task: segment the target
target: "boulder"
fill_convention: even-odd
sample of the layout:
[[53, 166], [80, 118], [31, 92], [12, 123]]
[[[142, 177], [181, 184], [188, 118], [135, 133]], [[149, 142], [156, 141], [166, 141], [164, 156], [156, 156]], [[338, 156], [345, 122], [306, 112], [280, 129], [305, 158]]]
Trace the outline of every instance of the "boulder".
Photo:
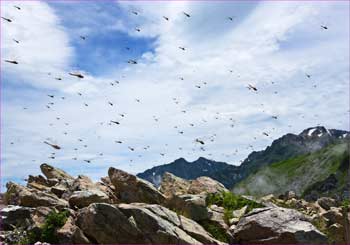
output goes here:
[[248, 209], [248, 206], [247, 205], [241, 208], [242, 209], [234, 210], [232, 213], [232, 217], [240, 219], [243, 215], [245, 215]]
[[5, 200], [7, 204], [18, 205], [28, 207], [49, 206], [65, 207], [69, 204], [64, 200], [60, 199], [55, 195], [39, 191], [34, 189], [30, 189], [26, 187], [16, 184], [12, 182], [8, 182], [6, 186], [7, 187], [7, 191], [5, 195]]
[[29, 175], [27, 185], [28, 188], [32, 188], [37, 189], [41, 191], [48, 191], [50, 186], [46, 178], [41, 175], [35, 176]]
[[190, 194], [219, 193], [224, 192], [228, 192], [228, 190], [222, 184], [215, 180], [209, 177], [203, 176], [191, 181], [190, 188], [189, 186], [188, 193]]
[[40, 168], [42, 172], [46, 177], [48, 179], [57, 179], [59, 180], [64, 179], [68, 180], [72, 180], [75, 179], [64, 171], [58, 168], [54, 168], [54, 167], [49, 165], [45, 163], [40, 165]]
[[280, 199], [284, 199], [285, 201], [293, 198], [297, 198], [296, 193], [293, 191], [286, 191], [284, 195], [280, 195], [279, 198]]
[[311, 243], [316, 244], [323, 243], [323, 244], [327, 243], [327, 237], [313, 226], [303, 214], [295, 210], [277, 207], [273, 208], [263, 208], [255, 209], [241, 218], [234, 231], [233, 235], [236, 243], [247, 244], [254, 244], [258, 243], [263, 244], [271, 244], [275, 243], [284, 244], [309, 244]]
[[166, 208], [159, 205], [153, 205], [136, 203], [134, 204], [119, 204], [118, 207], [128, 218], [133, 217], [134, 220], [138, 228], [144, 233], [149, 234], [149, 237], [153, 244], [196, 244], [200, 243], [209, 244], [219, 244], [220, 242], [213, 238], [204, 228], [194, 221], [178, 214]]
[[67, 187], [61, 184], [57, 184], [59, 185], [56, 185], [52, 187], [51, 187], [50, 191], [56, 195], [57, 197], [61, 198], [66, 191], [67, 191]]
[[161, 204], [165, 202], [165, 198], [152, 184], [126, 172], [111, 167], [108, 171], [109, 177], [116, 190], [117, 198], [126, 203], [137, 202], [141, 202], [153, 204]]
[[76, 226], [73, 218], [69, 216], [65, 224], [55, 232], [58, 238], [60, 244], [89, 244], [91, 243], [87, 237], [84, 234], [80, 228]]
[[330, 210], [331, 207], [336, 207], [337, 205], [337, 201], [334, 199], [327, 197], [322, 197], [318, 199], [317, 202], [319, 206], [326, 210]]
[[162, 178], [162, 181], [160, 185], [160, 189], [159, 190], [168, 198], [172, 197], [174, 195], [180, 195], [187, 194], [190, 187], [190, 182], [186, 180], [167, 172], [165, 172]]
[[223, 231], [224, 231], [228, 230], [229, 226], [226, 224], [224, 216], [224, 213], [220, 212], [217, 212], [209, 209], [208, 212], [209, 217], [206, 221], [222, 230]]
[[119, 243], [130, 244], [136, 243], [141, 244], [209, 244], [219, 244], [220, 242], [216, 240], [198, 224], [191, 220], [177, 214], [159, 205], [153, 204], [153, 205], [141, 203], [125, 204], [114, 205], [99, 203], [95, 203], [87, 207], [82, 209], [78, 212], [76, 224], [85, 234], [89, 234], [89, 240], [94, 243], [115, 244]]
[[74, 192], [75, 191], [81, 191], [93, 189], [96, 189], [96, 185], [95, 184], [89, 177], [82, 175], [77, 175], [79, 176], [75, 179], [74, 180], [70, 188], [70, 191]]
[[21, 227], [28, 227], [30, 223], [31, 215], [34, 210], [33, 208], [18, 206], [10, 205], [0, 210], [1, 219], [2, 227], [5, 230], [13, 230], [16, 226], [16, 228]]
[[167, 202], [166, 206], [169, 208], [177, 211], [186, 217], [187, 217], [195, 221], [199, 221], [208, 219], [209, 217], [208, 211], [206, 203], [206, 196], [204, 195], [196, 195], [186, 194], [188, 195], [173, 196], [171, 199], [167, 200]]
[[90, 189], [92, 190], [75, 191], [70, 197], [68, 201], [71, 207], [76, 207], [81, 208], [86, 207], [93, 203], [109, 203], [109, 197], [103, 192], [99, 190], [95, 189]]
[[108, 204], [104, 204], [94, 203], [87, 207], [82, 209], [78, 211], [77, 217], [76, 224], [85, 234], [89, 234], [89, 238], [93, 243], [112, 244], [122, 243], [126, 244], [139, 243], [137, 244], [147, 243], [151, 243], [151, 240], [147, 238], [148, 234], [143, 234], [141, 231], [133, 221], [122, 213], [118, 207]]
[[96, 183], [96, 184], [99, 190], [100, 190], [106, 194], [108, 196], [110, 204], [111, 203], [119, 203], [119, 201], [115, 193], [115, 190], [114, 185], [112, 189], [112, 185], [108, 185], [102, 182], [101, 182]]
[[342, 208], [332, 207], [328, 211], [321, 213], [321, 217], [325, 218], [328, 224], [329, 225], [337, 223], [343, 225], [344, 225], [345, 219], [342, 212]]
[[345, 227], [337, 223], [335, 223], [328, 227], [327, 230], [328, 231], [330, 235], [330, 239], [333, 245], [334, 244], [348, 244], [346, 240], [346, 234]]

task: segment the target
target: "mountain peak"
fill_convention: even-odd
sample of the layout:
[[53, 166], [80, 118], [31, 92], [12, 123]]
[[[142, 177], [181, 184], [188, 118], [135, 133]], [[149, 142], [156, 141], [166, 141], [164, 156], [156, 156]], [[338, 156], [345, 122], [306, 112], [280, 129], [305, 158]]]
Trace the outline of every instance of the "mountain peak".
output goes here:
[[306, 129], [299, 134], [300, 136], [309, 137], [320, 137], [326, 134], [330, 135], [331, 137], [331, 132], [323, 126], [315, 126], [317, 127], [313, 127]]

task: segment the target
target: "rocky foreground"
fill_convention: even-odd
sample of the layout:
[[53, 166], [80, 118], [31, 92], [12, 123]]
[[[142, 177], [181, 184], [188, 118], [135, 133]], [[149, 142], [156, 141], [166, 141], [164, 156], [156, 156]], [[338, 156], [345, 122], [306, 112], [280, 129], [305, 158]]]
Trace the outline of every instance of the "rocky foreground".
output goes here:
[[88, 244], [115, 244], [119, 243], [130, 244], [223, 244], [227, 243], [250, 244], [254, 243], [277, 244], [323, 244], [327, 243], [342, 244], [349, 244], [350, 203], [339, 203], [334, 199], [323, 197], [314, 202], [307, 202], [297, 197], [292, 191], [278, 197], [269, 195], [259, 199], [232, 194], [220, 183], [208, 177], [200, 177], [189, 182], [166, 172], [158, 189], [150, 183], [123, 171], [110, 167], [108, 175], [95, 184], [89, 177], [80, 175], [76, 179], [63, 171], [43, 163], [40, 168], [44, 176], [29, 176], [27, 186], [23, 186], [12, 182], [7, 183], [7, 191], [2, 197], [3, 206], [1, 212], [1, 244], [63, 243]]

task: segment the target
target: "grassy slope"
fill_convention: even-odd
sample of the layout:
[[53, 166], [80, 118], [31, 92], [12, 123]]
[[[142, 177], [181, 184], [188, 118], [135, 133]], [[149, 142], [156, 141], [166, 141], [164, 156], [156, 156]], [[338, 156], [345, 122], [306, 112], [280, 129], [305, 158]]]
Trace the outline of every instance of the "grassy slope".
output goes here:
[[244, 180], [236, 185], [233, 190], [234, 193], [253, 195], [260, 196], [272, 193], [277, 195], [283, 193], [288, 190], [294, 190], [299, 196], [312, 184], [325, 179], [332, 173], [336, 173], [343, 159], [349, 154], [346, 143], [331, 145], [317, 152], [293, 158], [273, 164], [263, 168], [255, 173], [249, 176]]

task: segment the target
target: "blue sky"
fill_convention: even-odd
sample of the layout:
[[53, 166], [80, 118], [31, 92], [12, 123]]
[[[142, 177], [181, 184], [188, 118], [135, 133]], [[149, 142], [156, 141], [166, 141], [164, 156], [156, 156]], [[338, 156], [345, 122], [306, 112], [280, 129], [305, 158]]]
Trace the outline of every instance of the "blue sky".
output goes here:
[[[237, 165], [253, 150], [262, 150], [275, 139], [287, 133], [298, 133], [308, 127], [323, 125], [329, 128], [348, 129], [349, 79], [349, 15], [347, 2], [226, 2], [175, 1], [163, 2], [125, 2], [103, 1], [75, 2], [57, 1], [5, 2], [1, 1], [1, 16], [12, 19], [11, 23], [1, 21], [2, 115], [1, 162], [3, 181], [24, 179], [28, 174], [39, 174], [39, 164], [44, 162], [60, 167], [73, 174], [85, 174], [97, 179], [107, 174], [108, 167], [112, 166], [136, 173], [156, 165], [167, 163], [181, 157], [194, 160], [201, 156]], [[45, 140], [61, 146], [62, 150], [56, 151], [44, 144]], [[70, 76], [68, 72], [78, 72], [84, 75], [83, 79]], [[205, 140], [204, 152], [194, 139]], [[257, 93], [247, 89], [248, 83], [258, 88]], [[18, 65], [6, 63], [5, 59], [19, 61]], [[130, 59], [138, 61], [136, 65], [126, 63]], [[120, 122], [120, 125], [109, 124], [111, 120]], [[186, 17], [183, 12], [189, 13], [191, 17]], [[320, 26], [328, 26], [327, 31]], [[15, 3], [21, 10], [14, 8]]]

